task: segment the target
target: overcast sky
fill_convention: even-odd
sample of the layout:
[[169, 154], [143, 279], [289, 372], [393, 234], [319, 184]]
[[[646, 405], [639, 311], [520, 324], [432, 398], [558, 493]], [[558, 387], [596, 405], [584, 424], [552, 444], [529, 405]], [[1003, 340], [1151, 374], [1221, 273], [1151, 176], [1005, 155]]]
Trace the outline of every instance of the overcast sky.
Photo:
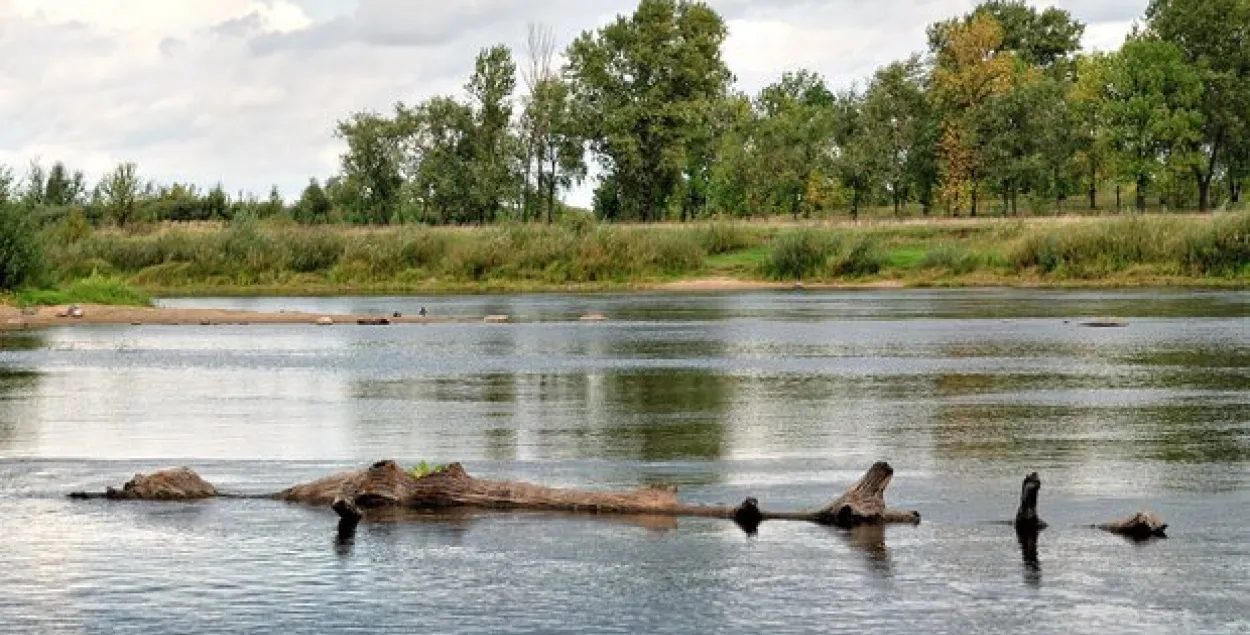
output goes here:
[[[0, 0], [0, 161], [23, 173], [30, 159], [61, 160], [95, 178], [120, 161], [137, 161], [143, 177], [210, 185], [221, 180], [230, 191], [249, 190], [263, 196], [274, 183], [292, 199], [312, 175], [323, 178], [336, 172], [340, 145], [331, 135], [336, 120], [361, 109], [387, 110], [397, 99], [412, 103], [434, 94], [460, 94], [478, 49], [501, 41], [521, 52], [528, 21], [551, 25], [561, 47], [583, 30], [596, 27], [635, 7], [637, 0]], [[837, 87], [868, 77], [876, 67], [925, 48], [925, 25], [972, 9], [976, 0], [711, 0], [731, 26], [724, 54], [742, 89], [752, 92], [788, 70], [806, 66], [823, 74]], [[1056, 0], [1088, 25], [1085, 46], [1113, 50], [1144, 11], [1146, 0]]]

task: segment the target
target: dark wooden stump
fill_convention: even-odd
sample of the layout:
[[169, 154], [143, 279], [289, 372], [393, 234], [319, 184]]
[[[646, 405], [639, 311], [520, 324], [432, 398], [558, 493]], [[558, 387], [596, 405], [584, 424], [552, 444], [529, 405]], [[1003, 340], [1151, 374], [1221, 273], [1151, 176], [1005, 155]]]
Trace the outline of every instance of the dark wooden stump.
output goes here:
[[1036, 532], [1046, 528], [1048, 524], [1039, 517], [1037, 512], [1038, 496], [1041, 486], [1040, 477], [1036, 471], [1025, 477], [1022, 484], [1022, 490], [1020, 504], [1014, 522], [1017, 531]]

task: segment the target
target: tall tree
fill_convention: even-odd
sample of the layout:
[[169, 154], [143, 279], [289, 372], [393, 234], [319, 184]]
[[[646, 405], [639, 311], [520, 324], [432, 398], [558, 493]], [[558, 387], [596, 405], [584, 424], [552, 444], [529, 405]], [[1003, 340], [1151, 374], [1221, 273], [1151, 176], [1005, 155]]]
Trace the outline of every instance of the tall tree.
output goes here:
[[924, 152], [924, 128], [930, 104], [926, 94], [925, 77], [927, 71], [917, 55], [906, 60], [889, 64], [876, 72], [865, 96], [862, 113], [865, 129], [869, 138], [879, 140], [881, 153], [880, 178], [888, 193], [896, 215], [900, 215], [904, 205], [920, 187], [914, 180], [908, 166], [918, 160], [917, 154]]
[[973, 217], [977, 214], [979, 191], [986, 165], [985, 144], [980, 137], [990, 101], [1011, 91], [1017, 76], [1017, 63], [1013, 54], [1002, 50], [1002, 29], [994, 18], [984, 14], [976, 14], [966, 23], [953, 24], [946, 32], [933, 75], [933, 95], [944, 116], [943, 129], [939, 149], [943, 197], [956, 212], [967, 199]]
[[1203, 90], [1200, 108], [1203, 118], [1202, 135], [1190, 142], [1200, 159], [1192, 162], [1190, 168], [1198, 187], [1200, 210], [1211, 208], [1211, 185], [1219, 170], [1219, 162], [1230, 145], [1238, 145], [1250, 125], [1250, 0], [1151, 0], [1146, 12], [1148, 35], [1173, 44], [1182, 51], [1185, 59], [1197, 75]]
[[137, 203], [142, 185], [137, 173], [137, 166], [132, 162], [125, 162], [120, 164], [110, 173], [104, 176], [97, 188], [107, 216], [119, 227], [124, 227], [137, 219], [138, 210]]
[[46, 184], [48, 175], [47, 169], [44, 168], [40, 160], [36, 158], [30, 161], [27, 173], [25, 190], [22, 197], [24, 203], [29, 206], [41, 205], [45, 203]]
[[511, 97], [516, 87], [516, 66], [508, 47], [500, 45], [481, 50], [475, 62], [475, 71], [466, 85], [474, 110], [475, 127], [472, 138], [473, 160], [470, 169], [474, 178], [474, 185], [471, 192], [476, 214], [474, 220], [479, 223], [494, 221], [516, 190], [513, 142], [509, 129], [512, 115]]
[[389, 225], [399, 206], [403, 180], [400, 174], [401, 151], [399, 138], [395, 133], [393, 121], [375, 113], [361, 112], [338, 124], [337, 135], [348, 142], [348, 150], [341, 157], [344, 180], [343, 187], [350, 193], [351, 211], [359, 222]]
[[932, 25], [928, 31], [930, 49], [936, 52], [947, 48], [956, 27], [966, 27], [979, 18], [991, 17], [1001, 28], [1001, 38], [993, 50], [997, 53], [1010, 52], [1028, 65], [1057, 71], [1061, 74], [1070, 73], [1073, 54], [1080, 50], [1080, 42], [1086, 27], [1067, 11], [1054, 7], [1039, 10], [1022, 0], [989, 0], [979, 5], [968, 15]]
[[853, 220], [857, 220], [860, 207], [867, 202], [878, 183], [879, 178], [885, 167], [888, 148], [884, 141], [868, 123], [863, 111], [864, 96], [853, 90], [847, 90], [838, 95], [834, 105], [834, 140], [836, 157], [834, 163], [841, 184], [849, 194], [850, 213]]
[[1114, 155], [1110, 130], [1106, 118], [1107, 110], [1103, 104], [1108, 96], [1112, 55], [1096, 52], [1079, 57], [1076, 63], [1076, 81], [1070, 86], [1067, 102], [1071, 109], [1073, 126], [1073, 167], [1078, 173], [1078, 180], [1084, 185], [1090, 210], [1098, 209], [1098, 189], [1101, 182], [1115, 173], [1112, 163]]
[[599, 200], [618, 200], [623, 215], [648, 222], [662, 218], [682, 191], [682, 180], [690, 176], [690, 147], [723, 100], [732, 77], [721, 57], [721, 47], [728, 33], [723, 19], [705, 3], [683, 0], [642, 0], [632, 16], [622, 16], [596, 32], [585, 32], [573, 42], [566, 54], [573, 90], [587, 127], [587, 135], [607, 177], [603, 185], [622, 195], [613, 199], [605, 193]]
[[401, 105], [397, 109], [397, 125], [403, 140], [402, 171], [409, 185], [409, 189], [420, 211], [420, 219], [425, 222], [442, 223], [467, 223], [477, 221], [479, 209], [474, 191], [479, 173], [472, 168], [477, 152], [474, 116], [471, 108], [449, 97], [434, 97], [411, 109]]
[[523, 153], [523, 174], [522, 215], [524, 219], [542, 216], [541, 209], [536, 209], [535, 202], [541, 202], [543, 196], [534, 196], [541, 193], [548, 150], [553, 144], [554, 123], [551, 118], [552, 114], [549, 83], [558, 79], [555, 61], [556, 41], [552, 30], [549, 26], [530, 23], [528, 27], [526, 52], [528, 62], [521, 73], [527, 93], [523, 98], [523, 112], [520, 124]]
[[1139, 212], [1145, 212], [1147, 191], [1170, 155], [1185, 148], [1200, 136], [1203, 123], [1201, 111], [1202, 83], [1194, 68], [1188, 64], [1181, 49], [1172, 43], [1146, 39], [1130, 39], [1115, 56], [1109, 68], [1105, 116], [1115, 146], [1118, 152], [1123, 176], [1132, 180], [1137, 186], [1136, 207]]
[[774, 212], [795, 215], [813, 212], [813, 205], [805, 204], [810, 183], [832, 176], [837, 114], [836, 98], [820, 75], [806, 69], [782, 74], [780, 80], [762, 89], [755, 101], [756, 117], [752, 132], [751, 144], [759, 163], [755, 168], [761, 178], [756, 182], [763, 190], [760, 194]]
[[296, 221], [305, 224], [319, 224], [328, 222], [333, 205], [325, 190], [316, 178], [312, 178], [303, 191], [300, 198], [293, 208], [293, 214]]
[[44, 186], [43, 203], [52, 206], [64, 206], [78, 203], [86, 193], [86, 187], [83, 173], [79, 171], [70, 174], [64, 163], [56, 161], [48, 172]]
[[537, 217], [545, 216], [547, 223], [553, 222], [557, 203], [557, 192], [582, 181], [586, 173], [584, 142], [582, 136], [583, 125], [576, 117], [568, 83], [557, 77], [550, 77], [537, 85], [532, 94], [533, 98], [526, 111], [525, 119], [536, 124], [533, 128], [542, 131], [535, 146], [535, 158], [537, 166], [536, 192], [540, 203], [537, 207]]

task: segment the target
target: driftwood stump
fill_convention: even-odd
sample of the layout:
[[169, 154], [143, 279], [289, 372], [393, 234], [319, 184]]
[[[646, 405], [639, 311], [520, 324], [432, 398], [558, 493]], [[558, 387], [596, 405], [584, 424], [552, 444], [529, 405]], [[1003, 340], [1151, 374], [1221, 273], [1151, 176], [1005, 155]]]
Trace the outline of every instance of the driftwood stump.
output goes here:
[[1097, 528], [1113, 533], [1135, 539], [1142, 540], [1153, 538], [1166, 538], [1166, 530], [1168, 526], [1155, 513], [1148, 511], [1139, 511], [1129, 517], [1098, 525]]
[[[795, 520], [844, 527], [890, 523], [920, 523], [919, 512], [892, 510], [885, 505], [884, 492], [893, 476], [893, 470], [886, 462], [875, 463], [857, 483], [834, 501], [812, 512], [775, 512], [762, 510], [754, 497], [735, 507], [681, 504], [677, 499], [675, 486], [649, 486], [623, 492], [599, 492], [545, 487], [521, 482], [484, 480], [471, 477], [459, 463], [417, 478], [392, 461], [379, 461], [364, 469], [334, 474], [265, 497], [290, 502], [332, 508], [340, 518], [340, 533], [350, 533], [372, 510], [401, 508], [414, 509], [470, 508], [550, 511], [627, 516], [730, 518], [751, 533], [765, 520]], [[214, 487], [186, 468], [137, 476], [120, 491], [109, 487], [104, 496], [85, 493], [70, 494], [77, 498], [98, 497], [143, 500], [189, 500], [218, 495]]]
[[1014, 522], [1017, 532], [1036, 532], [1046, 528], [1048, 523], [1039, 518], [1037, 510], [1038, 496], [1041, 486], [1040, 478], [1037, 472], [1033, 472], [1024, 478], [1022, 485], [1021, 499]]

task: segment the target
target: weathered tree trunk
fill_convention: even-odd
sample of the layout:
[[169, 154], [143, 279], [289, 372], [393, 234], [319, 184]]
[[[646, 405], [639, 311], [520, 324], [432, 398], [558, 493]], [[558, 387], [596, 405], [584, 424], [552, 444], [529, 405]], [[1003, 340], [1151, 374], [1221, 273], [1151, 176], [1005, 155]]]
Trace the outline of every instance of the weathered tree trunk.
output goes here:
[[275, 494], [275, 498], [291, 502], [332, 507], [343, 519], [353, 523], [366, 516], [369, 509], [391, 507], [424, 508], [472, 507], [495, 509], [518, 509], [600, 514], [705, 517], [733, 519], [750, 532], [765, 520], [796, 520], [843, 527], [884, 523], [919, 523], [919, 512], [890, 510], [886, 507], [883, 496], [894, 472], [885, 462], [875, 464], [858, 483], [836, 500], [815, 511], [803, 512], [774, 512], [761, 510], [753, 497], [736, 507], [688, 505], [677, 502], [675, 488], [664, 486], [646, 487], [628, 492], [595, 492], [552, 488], [517, 482], [484, 480], [471, 477], [458, 463], [420, 478], [413, 477], [391, 461], [381, 461], [364, 470], [342, 473], [291, 488]]
[[[802, 512], [776, 512], [761, 510], [753, 497], [736, 507], [689, 505], [677, 502], [675, 486], [650, 486], [626, 492], [598, 492], [552, 488], [519, 482], [483, 480], [469, 476], [458, 462], [421, 478], [414, 477], [392, 461], [380, 461], [365, 469], [336, 474], [265, 496], [274, 499], [303, 504], [330, 507], [340, 516], [339, 533], [350, 533], [371, 510], [400, 508], [419, 509], [468, 508], [533, 510], [615, 515], [725, 518], [735, 520], [748, 531], [754, 531], [764, 520], [795, 520], [842, 527], [890, 523], [920, 523], [919, 512], [887, 509], [883, 494], [892, 479], [893, 470], [886, 462], [875, 463], [859, 481], [838, 498], [818, 510]], [[138, 476], [124, 488], [125, 496], [109, 495], [118, 491], [110, 487], [105, 495], [74, 493], [71, 498], [103, 497], [142, 500], [189, 500], [218, 495], [215, 488], [185, 467]], [[168, 486], [152, 487], [159, 482]]]
[[1046, 523], [1038, 516], [1037, 509], [1038, 496], [1041, 485], [1040, 477], [1036, 471], [1026, 476], [1022, 484], [1021, 500], [1014, 522], [1017, 532], [1035, 532], [1048, 527]]
[[1099, 529], [1136, 539], [1143, 540], [1156, 537], [1165, 539], [1167, 526], [1154, 512], [1140, 511], [1131, 516], [1104, 524], [1096, 525]]

